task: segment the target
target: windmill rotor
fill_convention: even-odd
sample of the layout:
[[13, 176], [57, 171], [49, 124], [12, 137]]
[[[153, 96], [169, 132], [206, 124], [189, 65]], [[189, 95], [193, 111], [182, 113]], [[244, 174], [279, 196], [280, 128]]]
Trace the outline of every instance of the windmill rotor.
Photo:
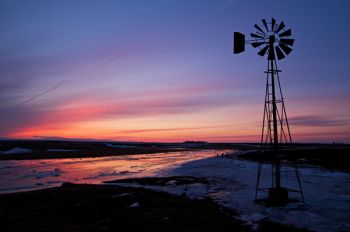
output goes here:
[[282, 20], [279, 24], [273, 17], [269, 22], [265, 19], [261, 19], [262, 24], [254, 24], [255, 32], [250, 33], [251, 39], [246, 41], [241, 39], [246, 37], [242, 33], [235, 32], [234, 39], [235, 42], [234, 47], [234, 53], [237, 54], [243, 52], [245, 49], [245, 44], [251, 44], [253, 48], [257, 48], [260, 50], [256, 53], [261, 56], [267, 56], [267, 60], [275, 60], [276, 58], [279, 60], [283, 59], [292, 52], [294, 43], [294, 39], [292, 39], [292, 29], [286, 29], [285, 30], [286, 26]]

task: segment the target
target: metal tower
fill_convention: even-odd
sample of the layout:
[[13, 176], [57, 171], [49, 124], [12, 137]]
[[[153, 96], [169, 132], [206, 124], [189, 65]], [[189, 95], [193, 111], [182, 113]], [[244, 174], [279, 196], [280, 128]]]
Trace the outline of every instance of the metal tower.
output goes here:
[[[304, 201], [299, 172], [295, 161], [293, 164], [298, 185], [298, 190], [282, 187], [281, 172], [281, 161], [285, 159], [291, 159], [286, 154], [292, 147], [292, 140], [282, 91], [279, 74], [282, 70], [278, 70], [276, 57], [279, 61], [287, 56], [291, 51], [295, 40], [290, 38], [292, 34], [291, 29], [285, 30], [285, 25], [283, 21], [278, 25], [273, 17], [270, 24], [264, 18], [262, 21], [264, 30], [258, 24], [253, 25], [257, 31], [251, 34], [252, 40], [245, 40], [245, 35], [238, 32], [234, 32], [234, 53], [237, 54], [245, 51], [245, 44], [250, 44], [255, 48], [260, 48], [258, 55], [263, 56], [267, 55], [268, 64], [266, 72], [266, 88], [264, 106], [264, 112], [261, 139], [261, 151], [259, 161], [255, 198], [256, 202], [266, 202], [272, 205], [281, 205], [286, 204], [289, 200], [288, 192], [299, 192], [302, 200]], [[271, 186], [267, 189], [260, 186], [263, 167], [265, 163], [271, 163]], [[259, 191], [268, 192], [268, 199], [259, 199], [258, 195]]]

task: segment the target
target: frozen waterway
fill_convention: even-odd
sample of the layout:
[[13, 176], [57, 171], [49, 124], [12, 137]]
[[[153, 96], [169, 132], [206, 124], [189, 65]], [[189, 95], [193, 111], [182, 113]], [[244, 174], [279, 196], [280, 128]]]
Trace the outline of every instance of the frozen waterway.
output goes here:
[[192, 151], [180, 152], [162, 153], [139, 155], [132, 155], [92, 158], [62, 159], [34, 160], [22, 160], [0, 161], [0, 193], [23, 191], [56, 186], [64, 182], [85, 183], [99, 183], [102, 181], [123, 178], [149, 176], [162, 171], [177, 167], [182, 163], [213, 156], [218, 152], [224, 151], [207, 150], [205, 151]]

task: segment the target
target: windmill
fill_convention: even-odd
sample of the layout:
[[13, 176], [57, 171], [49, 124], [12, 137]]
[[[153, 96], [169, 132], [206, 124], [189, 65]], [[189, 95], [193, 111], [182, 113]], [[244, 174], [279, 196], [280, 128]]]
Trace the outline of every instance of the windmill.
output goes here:
[[[238, 32], [234, 32], [234, 53], [237, 54], [245, 51], [245, 44], [250, 44], [254, 48], [259, 48], [258, 55], [267, 58], [266, 83], [266, 90], [265, 95], [263, 121], [261, 139], [261, 152], [259, 162], [257, 181], [256, 185], [255, 202], [267, 202], [273, 205], [281, 205], [286, 203], [290, 200], [288, 192], [295, 192], [300, 193], [302, 201], [304, 201], [299, 172], [295, 161], [294, 164], [294, 169], [297, 182], [297, 189], [293, 189], [282, 187], [281, 174], [281, 161], [287, 158], [286, 154], [292, 147], [292, 140], [279, 76], [280, 71], [277, 66], [277, 60], [281, 60], [291, 53], [294, 40], [291, 38], [292, 34], [291, 29], [287, 29], [283, 21], [279, 25], [273, 17], [269, 23], [266, 19], [262, 19], [262, 26], [254, 25], [256, 32], [250, 34], [251, 40], [245, 40], [245, 35]], [[266, 163], [271, 163], [271, 186], [268, 188], [261, 187], [261, 181], [263, 166]], [[257, 194], [261, 192], [268, 192], [268, 199], [259, 199]]]

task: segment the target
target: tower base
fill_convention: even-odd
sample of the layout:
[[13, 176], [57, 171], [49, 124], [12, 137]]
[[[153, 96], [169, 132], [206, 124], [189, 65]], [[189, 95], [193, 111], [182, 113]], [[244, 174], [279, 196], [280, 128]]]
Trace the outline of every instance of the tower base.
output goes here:
[[289, 201], [288, 194], [288, 190], [285, 188], [279, 187], [281, 188], [269, 188], [268, 195], [268, 199], [267, 199], [269, 204], [275, 206], [281, 206], [286, 205]]

